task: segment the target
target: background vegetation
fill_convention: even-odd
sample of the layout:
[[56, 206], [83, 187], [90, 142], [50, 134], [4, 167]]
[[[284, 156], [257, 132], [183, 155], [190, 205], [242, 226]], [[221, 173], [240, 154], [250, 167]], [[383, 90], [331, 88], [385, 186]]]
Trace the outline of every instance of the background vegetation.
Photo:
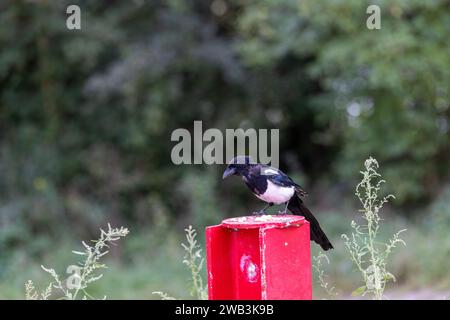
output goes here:
[[[170, 133], [177, 128], [192, 129], [194, 120], [203, 120], [203, 128], [280, 128], [281, 169], [293, 176], [310, 194], [307, 201], [334, 243], [327, 272], [337, 288], [353, 288], [356, 275], [346, 255], [340, 233], [347, 233], [357, 205], [353, 192], [364, 160], [371, 155], [379, 161], [388, 192], [397, 196], [386, 208], [387, 236], [400, 229], [409, 229], [403, 237], [409, 245], [394, 255], [392, 272], [397, 276], [397, 288], [435, 292], [434, 297], [448, 296], [450, 273], [450, 168], [449, 109], [450, 93], [450, 9], [447, 1], [392, 0], [388, 1], [333, 0], [176, 0], [92, 1], [2, 0], [0, 8], [0, 298], [23, 298], [23, 285], [30, 277], [48, 283], [39, 265], [66, 266], [72, 257], [70, 252], [80, 240], [94, 238], [98, 228], [109, 222], [114, 226], [125, 225], [131, 233], [112, 253], [111, 269], [94, 289], [110, 298], [152, 298], [151, 291], [164, 290], [177, 297], [190, 297], [186, 284], [190, 273], [181, 265], [183, 230], [190, 223], [201, 233], [206, 225], [218, 223], [224, 217], [244, 215], [261, 206], [238, 180], [221, 183], [222, 166], [190, 165], [174, 166], [170, 160]], [[67, 5], [78, 4], [82, 12], [82, 30], [68, 31], [65, 25]], [[378, 4], [381, 8], [381, 30], [366, 29], [367, 5]]]

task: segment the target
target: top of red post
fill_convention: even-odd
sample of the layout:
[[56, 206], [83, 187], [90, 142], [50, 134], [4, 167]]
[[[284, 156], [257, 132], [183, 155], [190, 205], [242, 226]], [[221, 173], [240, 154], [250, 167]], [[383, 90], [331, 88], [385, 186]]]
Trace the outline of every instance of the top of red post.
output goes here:
[[300, 226], [307, 222], [303, 216], [293, 215], [254, 215], [252, 216], [236, 217], [223, 220], [221, 225], [228, 228], [239, 229], [249, 229], [265, 227], [280, 227], [280, 228], [292, 226]]

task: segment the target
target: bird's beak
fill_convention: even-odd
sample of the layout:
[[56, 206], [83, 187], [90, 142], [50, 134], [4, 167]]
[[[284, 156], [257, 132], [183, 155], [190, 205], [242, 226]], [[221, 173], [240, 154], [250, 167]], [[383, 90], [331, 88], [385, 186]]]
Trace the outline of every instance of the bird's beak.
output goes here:
[[235, 174], [236, 173], [236, 169], [234, 168], [229, 168], [229, 167], [224, 171], [223, 175], [223, 179], [224, 179], [230, 176]]

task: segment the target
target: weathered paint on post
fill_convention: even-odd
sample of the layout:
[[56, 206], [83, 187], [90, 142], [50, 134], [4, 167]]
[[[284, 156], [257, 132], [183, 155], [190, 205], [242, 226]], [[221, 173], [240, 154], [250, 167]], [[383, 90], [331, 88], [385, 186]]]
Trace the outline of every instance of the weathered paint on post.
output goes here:
[[249, 216], [226, 219], [219, 225], [206, 227], [206, 244], [208, 283], [208, 295], [210, 300], [230, 299], [235, 300], [249, 299], [254, 300], [282, 299], [297, 300], [312, 300], [312, 283], [309, 224], [303, 217], [291, 215], [266, 215], [262, 216]]

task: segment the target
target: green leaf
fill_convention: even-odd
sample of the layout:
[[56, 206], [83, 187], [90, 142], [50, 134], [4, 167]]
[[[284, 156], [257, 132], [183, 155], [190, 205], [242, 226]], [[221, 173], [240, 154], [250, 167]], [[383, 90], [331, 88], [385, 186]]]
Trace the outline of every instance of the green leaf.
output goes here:
[[362, 286], [358, 288], [352, 292], [352, 296], [358, 296], [362, 294], [366, 291], [366, 286]]
[[396, 279], [394, 275], [388, 272], [387, 271], [384, 277], [386, 281], [390, 280], [392, 279], [395, 283], [396, 281]]

